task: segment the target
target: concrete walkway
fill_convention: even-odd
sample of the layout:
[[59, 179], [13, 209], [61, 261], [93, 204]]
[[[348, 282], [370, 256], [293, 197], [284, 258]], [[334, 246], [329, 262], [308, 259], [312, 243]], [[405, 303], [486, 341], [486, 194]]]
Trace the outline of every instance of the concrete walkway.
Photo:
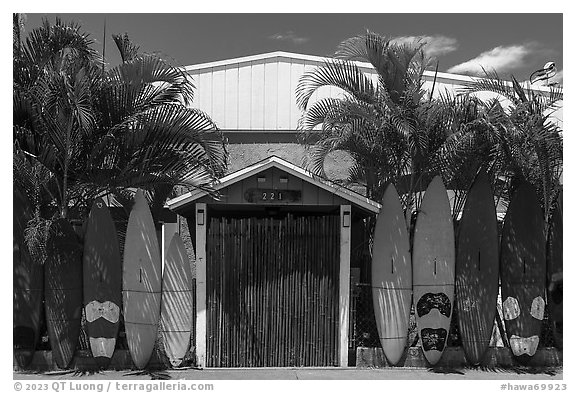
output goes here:
[[537, 380], [550, 381], [563, 379], [563, 372], [561, 368], [545, 370], [496, 370], [458, 369], [429, 370], [420, 368], [397, 368], [375, 369], [340, 368], [300, 368], [296, 369], [282, 368], [221, 369], [187, 369], [167, 370], [155, 372], [124, 371], [82, 372], [49, 372], [39, 373], [13, 372], [14, 380], [43, 380], [47, 381], [84, 379], [95, 380], [147, 380], [154, 379], [177, 380], [293, 380], [506, 380], [510, 381], [523, 380]]

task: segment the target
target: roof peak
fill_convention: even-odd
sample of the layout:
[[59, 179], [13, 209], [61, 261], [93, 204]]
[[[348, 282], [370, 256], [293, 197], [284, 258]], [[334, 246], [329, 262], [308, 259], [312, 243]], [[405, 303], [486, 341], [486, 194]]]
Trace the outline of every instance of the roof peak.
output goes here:
[[[224, 176], [215, 186], [215, 190], [220, 190], [242, 180], [268, 169], [273, 166], [305, 181], [340, 197], [369, 212], [378, 213], [380, 209], [380, 204], [354, 191], [323, 178], [314, 175], [309, 171], [282, 158], [276, 155], [271, 155], [259, 161], [244, 168]], [[167, 201], [166, 206], [171, 210], [176, 210], [194, 202], [204, 196], [208, 195], [205, 191], [199, 190], [195, 190]]]
[[[181, 68], [188, 72], [218, 67], [230, 66], [235, 64], [246, 63], [257, 61], [264, 61], [276, 58], [285, 58], [293, 60], [305, 61], [317, 63], [322, 63], [335, 57], [330, 56], [325, 56], [311, 55], [282, 51], [274, 51], [264, 53], [233, 58], [215, 61], [188, 65]], [[431, 81], [435, 79], [438, 80], [442, 79], [452, 81], [457, 84], [486, 79], [485, 77], [481, 77], [450, 73], [438, 71], [425, 71], [424, 75], [426, 79]], [[372, 65], [367, 62], [354, 61], [359, 67], [375, 72]], [[530, 88], [533, 90], [548, 91], [550, 87], [532, 85]]]
[[[272, 51], [274, 52], [269, 52], [233, 58], [209, 62], [188, 65], [183, 67], [187, 71], [205, 68], [217, 67], [246, 62], [265, 60], [280, 57], [299, 60], [318, 62], [320, 63], [327, 59], [330, 59], [334, 57], [327, 56], [309, 55], [291, 52], [279, 51]], [[368, 63], [359, 63], [368, 66], [372, 66]]]

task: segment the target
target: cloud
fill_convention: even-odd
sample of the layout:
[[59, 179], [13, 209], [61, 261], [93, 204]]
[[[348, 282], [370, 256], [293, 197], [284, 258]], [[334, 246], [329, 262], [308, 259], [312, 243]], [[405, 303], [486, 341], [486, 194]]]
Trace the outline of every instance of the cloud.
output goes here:
[[526, 59], [528, 55], [534, 53], [535, 49], [531, 44], [522, 45], [500, 46], [484, 52], [476, 57], [465, 62], [454, 66], [446, 71], [450, 73], [484, 76], [482, 67], [488, 71], [495, 70], [500, 73], [509, 71], [520, 68], [526, 65]]
[[556, 75], [551, 78], [550, 77], [550, 82], [557, 82], [560, 84], [564, 83], [563, 82], [563, 69], [557, 72]]
[[426, 44], [424, 48], [425, 51], [428, 56], [435, 57], [458, 50], [458, 41], [454, 38], [438, 35], [431, 36], [425, 35], [421, 36], [405, 36], [397, 37], [391, 40], [392, 42], [401, 44], [406, 43], [411, 43], [418, 41]]
[[295, 32], [291, 31], [286, 31], [288, 32], [274, 34], [268, 37], [269, 39], [281, 41], [289, 41], [295, 44], [301, 44], [305, 43], [309, 41], [309, 38], [305, 37], [301, 37], [295, 34]]

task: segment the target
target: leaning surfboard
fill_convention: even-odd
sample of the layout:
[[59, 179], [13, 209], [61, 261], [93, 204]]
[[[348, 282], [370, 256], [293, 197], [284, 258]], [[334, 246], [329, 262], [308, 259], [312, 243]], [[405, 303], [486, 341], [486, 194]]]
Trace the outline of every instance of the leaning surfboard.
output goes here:
[[536, 192], [532, 186], [525, 183], [516, 190], [509, 204], [504, 223], [501, 244], [501, 273], [503, 308], [503, 314], [507, 336], [513, 353], [519, 360], [525, 360], [534, 355], [538, 347], [545, 307], [546, 253], [546, 244], [543, 215]]
[[456, 284], [455, 288], [458, 311], [458, 323], [465, 356], [470, 365], [478, 365], [489, 345], [493, 329], [496, 309], [499, 285], [499, 259], [497, 217], [490, 180], [487, 174], [482, 171], [477, 176], [467, 196], [458, 229], [456, 252]]
[[121, 259], [116, 229], [109, 210], [102, 199], [98, 198], [93, 204], [89, 215], [84, 243], [83, 265], [84, 287], [84, 306], [91, 352], [97, 363], [102, 369], [108, 366], [114, 352], [119, 325], [119, 321], [121, 302], [122, 278]]
[[563, 290], [562, 285], [563, 263], [563, 210], [562, 193], [560, 193], [551, 219], [548, 236], [547, 279], [549, 316], [552, 326], [552, 330], [556, 346], [561, 349], [563, 348]]
[[47, 257], [45, 269], [45, 298], [46, 320], [53, 357], [59, 368], [67, 368], [74, 354], [79, 337], [82, 311], [82, 247], [71, 224], [66, 219], [59, 219], [51, 225], [49, 238], [47, 244]]
[[30, 254], [24, 238], [24, 232], [28, 222], [32, 216], [32, 207], [27, 197], [14, 188], [13, 195], [13, 315], [13, 334], [14, 356], [19, 367], [25, 368], [31, 363], [39, 337], [43, 294], [43, 266], [40, 262], [33, 259]]
[[440, 177], [436, 176], [429, 185], [424, 196], [418, 215], [416, 223], [413, 244], [413, 286], [417, 328], [421, 341], [424, 355], [431, 365], [435, 365], [440, 359], [447, 343], [453, 307], [455, 274], [455, 246], [454, 233], [450, 205], [445, 187]]
[[161, 288], [161, 263], [159, 247], [153, 219], [143, 193], [140, 189], [135, 195], [135, 203], [130, 214], [127, 229], [124, 251], [123, 274], [123, 302], [124, 318], [127, 341], [130, 353], [135, 366], [140, 369], [146, 366], [152, 354], [157, 335], [160, 310]]
[[173, 367], [180, 366], [189, 348], [192, 325], [193, 309], [192, 276], [190, 262], [183, 242], [177, 232], [172, 238], [167, 253], [163, 272], [162, 285], [161, 314], [160, 332], [164, 346], [165, 354]]
[[374, 312], [381, 345], [388, 362], [393, 365], [397, 365], [406, 348], [412, 296], [412, 269], [410, 252], [409, 237], [402, 207], [395, 187], [391, 183], [384, 193], [381, 210], [376, 222], [374, 234], [374, 243], [372, 255], [372, 289]]

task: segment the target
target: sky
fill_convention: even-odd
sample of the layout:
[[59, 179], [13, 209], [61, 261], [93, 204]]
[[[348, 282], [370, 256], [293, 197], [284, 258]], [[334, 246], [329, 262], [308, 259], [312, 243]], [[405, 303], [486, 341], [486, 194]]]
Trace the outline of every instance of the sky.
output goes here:
[[555, 62], [558, 72], [554, 80], [563, 82], [563, 13], [535, 14], [505, 13], [497, 14], [459, 13], [380, 13], [308, 13], [243, 13], [227, 14], [215, 13], [147, 14], [125, 13], [27, 13], [26, 31], [39, 26], [44, 18], [54, 21], [57, 14], [66, 21], [76, 21], [95, 42], [95, 48], [102, 54], [105, 24], [106, 28], [106, 59], [111, 66], [118, 64], [120, 58], [110, 35], [127, 33], [132, 41], [144, 52], [157, 54], [176, 65], [189, 65], [277, 51], [323, 56], [331, 56], [343, 40], [363, 33], [367, 30], [393, 38], [400, 42], [421, 38], [426, 43], [428, 54], [437, 57], [439, 70], [456, 74], [483, 75], [482, 67], [496, 70], [501, 77], [508, 78], [512, 73], [518, 80], [527, 80], [532, 72], [543, 67], [549, 61]]

